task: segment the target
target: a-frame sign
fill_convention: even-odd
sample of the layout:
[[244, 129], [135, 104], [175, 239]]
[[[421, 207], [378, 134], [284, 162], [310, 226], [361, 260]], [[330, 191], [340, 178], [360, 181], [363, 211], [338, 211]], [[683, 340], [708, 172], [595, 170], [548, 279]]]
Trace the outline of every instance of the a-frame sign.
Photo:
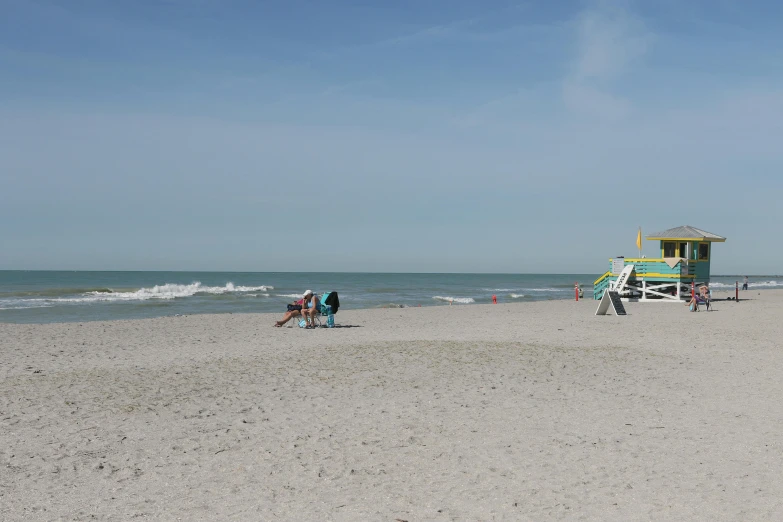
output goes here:
[[627, 315], [624, 306], [618, 293], [607, 289], [604, 293], [599, 303], [599, 307], [596, 311], [595, 315], [606, 315], [609, 309], [610, 305], [614, 311], [615, 315]]

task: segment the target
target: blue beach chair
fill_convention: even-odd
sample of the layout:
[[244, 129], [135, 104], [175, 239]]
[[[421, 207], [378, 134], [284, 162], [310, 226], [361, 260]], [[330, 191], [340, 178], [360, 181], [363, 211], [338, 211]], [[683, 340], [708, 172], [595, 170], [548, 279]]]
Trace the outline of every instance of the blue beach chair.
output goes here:
[[321, 305], [321, 310], [319, 315], [315, 316], [319, 326], [323, 326], [321, 318], [326, 317], [326, 328], [334, 328], [334, 316], [337, 312], [340, 306], [339, 298], [337, 292], [331, 291], [322, 294], [320, 299]]

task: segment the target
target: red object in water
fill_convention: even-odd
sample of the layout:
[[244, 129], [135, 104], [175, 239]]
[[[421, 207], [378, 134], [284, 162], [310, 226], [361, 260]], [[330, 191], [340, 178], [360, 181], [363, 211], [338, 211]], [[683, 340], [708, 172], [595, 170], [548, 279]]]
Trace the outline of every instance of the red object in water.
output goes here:
[[493, 304], [497, 304], [497, 299], [496, 295], [492, 295], [492, 300]]
[[579, 299], [579, 290], [578, 283], [579, 282], [575, 283], [575, 300], [578, 301]]

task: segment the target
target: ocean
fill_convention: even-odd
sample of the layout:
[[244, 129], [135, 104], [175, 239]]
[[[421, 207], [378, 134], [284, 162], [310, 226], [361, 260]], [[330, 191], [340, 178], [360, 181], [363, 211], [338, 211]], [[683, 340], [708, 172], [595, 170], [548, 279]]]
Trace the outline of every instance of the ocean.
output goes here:
[[[0, 271], [0, 322], [27, 323], [76, 322], [214, 313], [284, 312], [287, 304], [309, 289], [317, 293], [338, 291], [342, 309], [463, 305], [491, 302], [494, 294], [500, 303], [574, 298], [574, 282], [583, 286], [585, 299], [592, 298], [592, 283], [599, 274], [441, 274], [220, 272]], [[783, 288], [783, 278], [774, 276], [755, 276], [750, 278], [750, 289]], [[739, 276], [713, 276], [711, 285], [715, 292], [732, 290]]]

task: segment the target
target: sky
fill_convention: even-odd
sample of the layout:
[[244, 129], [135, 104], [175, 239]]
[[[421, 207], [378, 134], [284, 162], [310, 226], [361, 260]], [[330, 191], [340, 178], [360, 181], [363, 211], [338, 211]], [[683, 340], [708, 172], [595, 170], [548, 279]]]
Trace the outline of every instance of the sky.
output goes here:
[[[719, 274], [782, 274], [783, 178], [783, 3], [772, 1], [695, 0], [615, 1], [400, 0], [393, 2], [315, 0], [0, 0], [0, 269], [580, 273], [604, 273], [609, 256], [636, 256], [635, 235], [689, 224], [729, 238], [713, 251], [712, 272]], [[644, 255], [658, 257], [657, 242], [645, 241]]]

